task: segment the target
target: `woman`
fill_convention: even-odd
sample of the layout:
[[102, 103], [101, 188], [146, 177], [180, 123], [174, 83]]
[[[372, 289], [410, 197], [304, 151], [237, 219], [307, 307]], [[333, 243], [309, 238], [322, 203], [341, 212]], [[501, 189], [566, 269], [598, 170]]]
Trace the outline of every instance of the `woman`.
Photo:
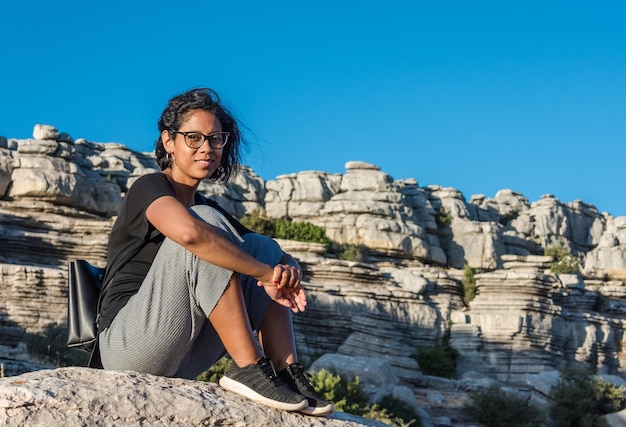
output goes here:
[[196, 192], [201, 181], [206, 178], [225, 182], [238, 170], [241, 136], [237, 122], [222, 104], [214, 90], [201, 88], [188, 91], [171, 99], [157, 124], [160, 134], [155, 151], [162, 172], [139, 177], [129, 190], [111, 232], [108, 249], [108, 262], [99, 320], [99, 350], [104, 369], [129, 370], [165, 376], [193, 378], [210, 367], [227, 352], [232, 358], [231, 366], [220, 381], [222, 387], [274, 408], [325, 416], [334, 410], [332, 403], [323, 400], [311, 386], [302, 367], [297, 361], [291, 315], [305, 309], [306, 299], [301, 283], [301, 271], [296, 261], [282, 250], [273, 240], [250, 231], [214, 202], [208, 200]]

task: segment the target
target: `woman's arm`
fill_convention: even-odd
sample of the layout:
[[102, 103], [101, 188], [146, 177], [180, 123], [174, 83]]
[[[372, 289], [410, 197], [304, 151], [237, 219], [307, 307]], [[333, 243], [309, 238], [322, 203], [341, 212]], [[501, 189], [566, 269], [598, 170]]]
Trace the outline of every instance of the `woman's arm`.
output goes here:
[[296, 269], [290, 266], [280, 264], [273, 268], [267, 264], [258, 261], [222, 235], [221, 230], [195, 217], [175, 198], [171, 196], [163, 196], [151, 203], [146, 210], [146, 216], [150, 223], [166, 236], [200, 258], [212, 264], [256, 278], [260, 286], [264, 286], [269, 296], [280, 304], [290, 307], [295, 311], [303, 311], [306, 305], [306, 301], [300, 282], [299, 267], [296, 274]]

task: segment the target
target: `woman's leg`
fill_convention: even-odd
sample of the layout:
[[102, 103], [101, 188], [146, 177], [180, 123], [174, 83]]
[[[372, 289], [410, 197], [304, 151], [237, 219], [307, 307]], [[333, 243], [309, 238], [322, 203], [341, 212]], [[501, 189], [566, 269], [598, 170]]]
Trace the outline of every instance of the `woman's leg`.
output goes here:
[[[323, 416], [334, 411], [334, 405], [317, 393], [310, 383], [308, 375], [297, 360], [291, 310], [272, 301], [269, 305], [260, 304], [265, 298], [269, 299], [262, 288], [256, 286], [256, 280], [253, 284], [250, 279], [243, 276], [242, 281], [245, 292], [255, 292], [257, 297], [251, 296], [247, 303], [248, 310], [252, 312], [252, 318], [257, 319], [255, 328], [259, 333], [259, 338], [265, 354], [273, 363], [278, 375], [291, 389], [307, 398], [307, 406], [299, 410], [310, 415]], [[257, 234], [243, 236], [247, 239], [242, 246], [246, 245], [246, 250], [257, 258], [274, 266], [279, 263], [284, 253], [272, 239]], [[261, 310], [256, 308], [261, 306]]]
[[221, 340], [226, 350], [236, 364], [240, 367], [244, 367], [256, 363], [262, 356], [261, 352], [253, 338], [253, 333], [244, 303], [243, 295], [237, 274], [233, 274], [232, 278], [222, 296], [208, 317], [208, 318]]
[[[243, 296], [243, 308], [247, 313], [247, 323], [245, 327], [252, 331], [258, 331], [264, 352], [278, 370], [282, 369], [289, 364], [297, 361], [294, 336], [290, 310], [272, 301], [265, 292], [263, 287], [258, 287], [256, 279], [245, 275], [240, 275], [240, 285]], [[216, 360], [207, 356], [208, 343], [212, 342], [218, 334], [230, 356], [241, 367], [254, 362], [261, 356], [260, 352], [255, 354], [256, 360], [249, 361], [250, 353], [249, 342], [240, 349], [241, 341], [235, 333], [229, 318], [233, 313], [229, 311], [235, 305], [240, 308], [239, 302], [229, 302], [231, 297], [235, 300], [235, 289], [227, 289], [209, 317], [210, 323], [205, 326], [205, 332], [198, 337], [186, 365], [182, 367], [177, 376], [194, 377], [208, 368], [207, 363], [213, 364]], [[254, 233], [243, 236], [244, 241], [239, 247], [258, 260], [273, 266], [279, 263], [284, 253], [273, 239]], [[255, 350], [259, 351], [255, 339]]]
[[[248, 310], [253, 328], [259, 333], [259, 340], [265, 354], [273, 363], [277, 370], [284, 369], [288, 364], [297, 362], [294, 333], [290, 309], [272, 301], [267, 295], [263, 287], [257, 286], [256, 279], [242, 275], [242, 285], [246, 299], [245, 303]], [[245, 235], [241, 248], [257, 259], [272, 266], [277, 265], [284, 255], [283, 251], [273, 239], [255, 233]]]
[[[246, 364], [240, 356], [231, 352], [231, 356], [234, 361], [219, 382], [222, 387], [230, 391], [240, 394], [260, 403], [279, 409], [291, 411], [304, 410], [309, 404], [308, 400], [295, 389], [291, 387], [279, 377], [273, 365], [286, 357], [277, 348], [273, 350], [276, 359], [271, 358], [272, 364], [267, 357], [262, 357], [256, 362]], [[274, 306], [279, 306], [270, 299], [263, 287], [258, 287], [256, 279], [242, 274], [241, 279], [244, 300], [243, 305], [248, 312], [250, 328], [260, 332], [261, 325], [267, 323], [266, 319], [274, 317]], [[282, 251], [274, 240], [252, 233], [244, 236], [245, 240], [240, 247], [257, 259], [273, 266], [279, 262], [283, 255]], [[226, 318], [229, 314], [223, 313], [218, 323], [223, 324], [226, 330], [231, 326]], [[276, 330], [287, 330], [292, 337], [291, 320], [289, 317], [286, 325], [282, 325]], [[295, 354], [295, 346], [285, 346], [290, 354]], [[239, 343], [234, 341], [232, 346], [239, 350]], [[220, 325], [215, 324], [217, 330]], [[214, 319], [211, 313], [210, 320]], [[227, 350], [229, 345], [225, 342]]]
[[259, 334], [259, 339], [265, 354], [273, 363], [277, 372], [298, 361], [296, 352], [295, 341], [290, 309], [281, 305], [273, 302], [260, 325]]
[[[100, 347], [103, 364], [106, 369], [131, 370], [161, 375], [193, 378], [218, 360], [224, 353], [224, 346], [213, 326], [207, 319], [224, 296], [228, 302], [241, 296], [241, 288], [232, 271], [221, 268], [202, 261], [173, 241], [165, 239], [138, 293], [133, 296], [115, 318], [111, 326], [100, 334]], [[234, 305], [230, 320], [239, 319], [239, 326], [233, 329], [233, 334], [239, 334], [238, 341], [243, 359], [259, 356], [259, 349], [249, 355], [251, 347], [256, 345], [250, 327], [246, 327], [247, 318], [245, 309], [240, 305]], [[242, 239], [219, 212], [211, 208], [202, 206], [193, 209], [199, 217], [225, 231], [237, 245]]]
[[[214, 320], [211, 312], [210, 321], [205, 326], [203, 331], [197, 338], [187, 362], [176, 375], [187, 378], [193, 378], [207, 369], [218, 360], [208, 351], [214, 346], [205, 344], [214, 342], [218, 335], [212, 322], [217, 322], [221, 316], [216, 315]], [[264, 320], [271, 306], [275, 305], [266, 293], [263, 287], [258, 287], [256, 279], [245, 275], [239, 275], [239, 282], [243, 298], [243, 302], [251, 330], [260, 331], [261, 324]], [[243, 235], [243, 241], [240, 245], [240, 248], [259, 260], [273, 266], [279, 263], [283, 255], [283, 251], [273, 239], [254, 233]], [[238, 355], [236, 345], [234, 349], [224, 342], [224, 346], [232, 358], [237, 361], [239, 367], [245, 362], [240, 362], [241, 356]], [[221, 333], [225, 338], [230, 331], [228, 322], [224, 322], [227, 329]], [[291, 328], [291, 318], [288, 325], [280, 325], [289, 327], [289, 334], [293, 335]], [[220, 310], [221, 299], [213, 310]], [[223, 308], [227, 312], [229, 305], [225, 304]], [[234, 343], [239, 344], [236, 337], [233, 338]], [[278, 359], [272, 358], [273, 363], [277, 363]], [[295, 351], [295, 344], [292, 349]]]

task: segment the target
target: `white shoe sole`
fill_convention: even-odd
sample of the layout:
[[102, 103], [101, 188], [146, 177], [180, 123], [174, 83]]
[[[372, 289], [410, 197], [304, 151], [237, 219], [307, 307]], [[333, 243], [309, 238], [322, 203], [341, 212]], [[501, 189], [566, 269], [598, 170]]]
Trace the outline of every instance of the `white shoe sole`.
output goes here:
[[223, 376], [219, 381], [219, 385], [225, 389], [243, 396], [251, 400], [273, 408], [288, 411], [298, 411], [302, 410], [308, 406], [308, 402], [305, 397], [300, 403], [289, 403], [277, 401], [263, 396], [246, 386], [230, 378]]
[[325, 416], [330, 414], [334, 412], [334, 406], [333, 404], [329, 404], [323, 407], [316, 407], [308, 406], [298, 411], [300, 412], [307, 415], [316, 416]]

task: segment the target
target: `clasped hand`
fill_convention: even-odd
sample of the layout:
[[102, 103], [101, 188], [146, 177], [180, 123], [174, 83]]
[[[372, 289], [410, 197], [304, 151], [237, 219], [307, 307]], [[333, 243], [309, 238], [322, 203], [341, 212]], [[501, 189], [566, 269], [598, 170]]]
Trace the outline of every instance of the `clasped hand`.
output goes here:
[[282, 305], [290, 308], [295, 313], [304, 311], [307, 304], [306, 300], [306, 296], [301, 284], [301, 273], [300, 269], [292, 265], [283, 264], [279, 264], [274, 267], [272, 280], [267, 282], [260, 280], [257, 282], [258, 286], [263, 286], [266, 292], [271, 299]]

